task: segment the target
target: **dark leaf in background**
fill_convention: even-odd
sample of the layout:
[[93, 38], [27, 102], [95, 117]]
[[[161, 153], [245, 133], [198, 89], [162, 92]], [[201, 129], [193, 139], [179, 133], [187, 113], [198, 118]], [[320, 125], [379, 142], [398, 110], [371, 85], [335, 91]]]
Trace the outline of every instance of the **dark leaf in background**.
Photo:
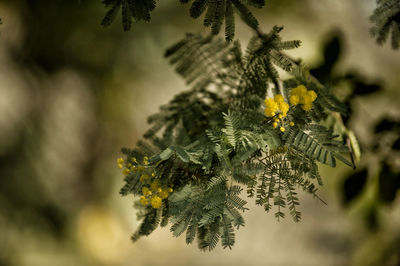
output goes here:
[[356, 72], [358, 71], [351, 70], [343, 77], [346, 80], [351, 82], [352, 84], [353, 90], [352, 95], [348, 96], [350, 97], [354, 95], [357, 96], [364, 96], [370, 94], [375, 93], [381, 90], [382, 89], [382, 85], [378, 82], [369, 83], [364, 81], [367, 79], [364, 75]]
[[310, 70], [310, 73], [322, 82], [326, 82], [332, 80], [332, 71], [335, 65], [339, 59], [342, 52], [342, 41], [340, 32], [335, 32], [332, 37], [328, 40], [324, 46], [323, 51], [323, 63], [313, 69]]
[[379, 176], [379, 199], [385, 203], [392, 203], [394, 200], [396, 196], [397, 191], [400, 189], [400, 174], [398, 173], [393, 172], [389, 165], [385, 164], [384, 162], [382, 169], [382, 170]]
[[399, 138], [393, 143], [392, 148], [394, 150], [400, 150], [400, 138]]
[[369, 94], [371, 94], [379, 91], [380, 89], [381, 91], [381, 86], [378, 84], [367, 84], [361, 81], [354, 81], [354, 92], [353, 92], [355, 95], [362, 96]]
[[352, 113], [353, 113], [353, 105], [351, 103], [351, 99], [349, 98], [348, 97], [344, 103], [346, 106], [348, 111], [348, 115], [342, 115], [342, 119], [344, 124], [345, 124], [346, 127], [349, 127], [348, 123]]
[[379, 222], [378, 218], [379, 218], [377, 211], [377, 207], [375, 203], [373, 203], [368, 206], [366, 211], [364, 214], [364, 220], [369, 230], [373, 231], [377, 230], [379, 226]]
[[342, 202], [345, 206], [349, 205], [350, 202], [358, 196], [363, 189], [366, 183], [367, 179], [368, 173], [367, 169], [363, 169], [357, 172], [353, 173], [347, 177], [346, 178], [343, 184], [343, 190], [342, 188], [343, 195]]
[[342, 48], [342, 41], [339, 35], [335, 35], [325, 46], [324, 51], [324, 64], [326, 68], [331, 69], [332, 69], [335, 64], [338, 60], [340, 56]]
[[119, 10], [120, 10], [122, 6], [122, 22], [124, 31], [130, 30], [132, 23], [132, 19], [135, 21], [150, 21], [151, 18], [150, 13], [155, 9], [156, 5], [155, 0], [102, 0], [103, 4], [109, 9], [106, 14], [101, 23], [101, 25], [105, 27], [110, 26], [115, 19]]
[[66, 227], [66, 215], [61, 209], [56, 206], [52, 204], [46, 204], [48, 205], [39, 206], [36, 211], [42, 217], [43, 217], [49, 226], [52, 232], [56, 237], [61, 238], [64, 236]]
[[371, 26], [370, 32], [374, 38], [375, 37], [378, 44], [381, 45], [387, 41], [390, 35], [391, 36], [390, 40], [392, 48], [396, 50], [400, 48], [400, 1], [396, 0], [378, 0], [378, 6], [370, 17], [371, 22], [375, 25]]
[[400, 122], [395, 120], [395, 119], [387, 117], [383, 117], [375, 126], [374, 131], [376, 133], [380, 133], [394, 130], [395, 131], [399, 131], [400, 129]]

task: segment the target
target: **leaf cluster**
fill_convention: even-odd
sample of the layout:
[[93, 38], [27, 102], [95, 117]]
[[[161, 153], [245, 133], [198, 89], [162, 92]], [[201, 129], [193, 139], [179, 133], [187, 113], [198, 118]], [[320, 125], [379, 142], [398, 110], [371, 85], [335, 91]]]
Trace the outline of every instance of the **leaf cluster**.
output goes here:
[[105, 6], [109, 8], [106, 14], [101, 23], [103, 27], [110, 26], [115, 19], [120, 9], [121, 10], [122, 16], [122, 23], [124, 31], [130, 30], [132, 24], [132, 20], [137, 21], [150, 21], [151, 17], [150, 12], [155, 9], [156, 5], [156, 0], [102, 0], [102, 2]]
[[[258, 28], [258, 22], [251, 12], [248, 8], [247, 5], [258, 8], [262, 8], [265, 4], [265, 0], [194, 0], [190, 8], [190, 16], [193, 18], [198, 18], [204, 13], [205, 13], [203, 25], [207, 27], [211, 27], [211, 31], [213, 35], [217, 35], [220, 31], [222, 25], [225, 21], [225, 39], [228, 41], [232, 41], [235, 33], [235, 27], [234, 12], [236, 11], [247, 25], [254, 29]], [[191, 0], [180, 0], [181, 3], [187, 3]]]
[[[237, 12], [245, 23], [255, 30], [258, 26], [258, 22], [249, 9], [248, 6], [259, 8], [262, 8], [265, 4], [265, 0], [194, 0], [191, 5], [190, 10], [190, 16], [193, 18], [198, 18], [204, 13], [205, 13], [203, 25], [207, 27], [211, 27], [211, 34], [216, 35], [219, 33], [223, 23], [225, 22], [225, 37], [227, 41], [232, 41], [235, 33], [235, 24], [234, 13]], [[109, 8], [101, 23], [102, 26], [109, 26], [115, 19], [120, 9], [122, 14], [122, 21], [123, 29], [126, 31], [130, 30], [132, 24], [132, 20], [137, 21], [150, 21], [151, 17], [150, 12], [154, 10], [156, 6], [156, 0], [102, 0], [103, 4]], [[187, 3], [191, 0], [178, 0], [182, 3]]]
[[[150, 129], [143, 135], [147, 141], [140, 141], [135, 149], [123, 149], [128, 161], [135, 157], [141, 159], [145, 156], [150, 156], [148, 168], [156, 173], [156, 179], [163, 184], [173, 184], [174, 191], [169, 198], [163, 200], [161, 208], [155, 209], [150, 206], [136, 205], [142, 224], [133, 236], [133, 241], [157, 228], [172, 223], [171, 230], [174, 236], [179, 236], [186, 232], [186, 243], [192, 243], [196, 237], [200, 249], [213, 249], [220, 240], [224, 248], [234, 246], [234, 229], [244, 225], [244, 220], [241, 214], [245, 209], [246, 201], [241, 198], [241, 190], [246, 187], [248, 197], [255, 197], [256, 203], [268, 211], [276, 209], [275, 216], [279, 219], [284, 217], [286, 207], [295, 222], [301, 220], [297, 188], [316, 197], [317, 187], [323, 184], [316, 163], [322, 163], [335, 167], [337, 159], [351, 165], [341, 154], [348, 151], [341, 138], [329, 127], [322, 125], [333, 112], [346, 113], [346, 107], [331, 93], [329, 88], [310, 80], [306, 70], [291, 60], [282, 50], [298, 47], [299, 41], [283, 41], [279, 35], [281, 27], [274, 27], [270, 33], [259, 36], [259, 40], [252, 39], [244, 54], [238, 42], [228, 43], [221, 39], [212, 36], [188, 35], [166, 51], [166, 56], [191, 89], [177, 95], [156, 114], [149, 117]], [[263, 113], [263, 101], [268, 95], [281, 94], [288, 103], [291, 89], [301, 84], [315, 91], [318, 96], [311, 111], [305, 111], [298, 106], [292, 106], [281, 123], [287, 130], [283, 133], [272, 126], [273, 118], [266, 118]], [[125, 179], [125, 184], [121, 191], [123, 195], [131, 194], [139, 196], [143, 187], [139, 173], [130, 173]], [[277, 73], [276, 66], [290, 73], [293, 77], [282, 82]], [[295, 126], [289, 127], [288, 121], [295, 121]], [[269, 83], [275, 86], [268, 90]]]
[[377, 0], [378, 6], [374, 11], [370, 18], [374, 25], [370, 30], [371, 34], [375, 37], [379, 45], [385, 43], [388, 38], [390, 31], [391, 33], [391, 45], [393, 49], [399, 49], [400, 45], [400, 0]]

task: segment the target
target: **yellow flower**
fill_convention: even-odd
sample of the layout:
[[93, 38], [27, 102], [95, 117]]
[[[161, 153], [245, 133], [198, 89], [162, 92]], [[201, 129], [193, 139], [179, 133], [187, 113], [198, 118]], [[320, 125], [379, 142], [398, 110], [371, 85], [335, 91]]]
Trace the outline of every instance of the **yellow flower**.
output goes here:
[[290, 122], [289, 124], [290, 126], [294, 126], [296, 124], [294, 122]]
[[291, 91], [291, 95], [299, 95], [299, 96], [303, 95], [307, 93], [307, 88], [303, 85], [299, 85], [299, 86], [295, 88]]
[[154, 180], [150, 185], [150, 189], [155, 192], [156, 191], [157, 191], [159, 187], [159, 183], [158, 180]]
[[280, 127], [280, 131], [283, 132], [285, 131], [285, 128], [284, 127]]
[[137, 163], [137, 161], [135, 157], [131, 157], [133, 158], [131, 159], [133, 163]]
[[149, 195], [153, 194], [152, 193], [149, 189], [148, 187], [143, 187], [142, 190], [142, 194], [146, 196]]
[[278, 126], [277, 122], [273, 122], [272, 126], [274, 127], [272, 128], [276, 128]]
[[264, 111], [265, 115], [269, 117], [271, 117], [275, 115], [275, 112], [277, 112], [279, 108], [277, 103], [272, 98], [268, 98], [264, 101], [266, 108]]
[[312, 109], [312, 103], [317, 97], [317, 93], [316, 95], [315, 91], [311, 90], [308, 91], [304, 85], [299, 85], [298, 87], [294, 88], [291, 92], [290, 103], [293, 105], [302, 104], [302, 109], [306, 111], [308, 111]]
[[311, 90], [306, 93], [311, 97], [312, 102], [313, 100], [314, 102], [317, 97], [317, 95], [315, 91]]
[[120, 158], [117, 159], [117, 163], [119, 164], [123, 164], [124, 163], [124, 159], [120, 157]]
[[170, 188], [169, 187], [168, 192], [172, 193], [174, 191], [172, 190], [174, 189]]
[[265, 103], [266, 108], [264, 111], [266, 116], [270, 117], [275, 115], [276, 112], [280, 110], [281, 114], [279, 114], [278, 118], [281, 119], [286, 116], [288, 111], [289, 111], [289, 105], [285, 102], [284, 97], [280, 94], [274, 95], [274, 99], [270, 98], [265, 99], [264, 103]]
[[284, 97], [280, 94], [276, 94], [274, 97], [274, 101], [278, 103], [284, 102]]
[[289, 110], [289, 105], [285, 102], [280, 102], [279, 105], [279, 109], [281, 110], [282, 114], [281, 113], [282, 117], [286, 117], [287, 113]]
[[143, 160], [143, 164], [146, 165], [148, 165], [148, 157], [146, 156], [144, 156]]
[[152, 206], [152, 207], [156, 209], [161, 207], [162, 201], [162, 199], [161, 198], [157, 196], [153, 196], [150, 201]]
[[141, 175], [140, 180], [140, 182], [143, 182], [149, 178], [149, 175], [145, 174], [143, 175]]
[[292, 95], [291, 95], [289, 100], [290, 102], [290, 104], [295, 105], [299, 104], [300, 100], [300, 97], [296, 94]]
[[144, 206], [146, 206], [148, 204], [148, 200], [145, 196], [141, 196], [140, 199], [140, 203]]
[[135, 172], [136, 170], [137, 172], [137, 167], [136, 166], [132, 166], [130, 169], [130, 170]]
[[159, 194], [157, 195], [159, 195], [161, 199], [166, 199], [169, 195], [169, 194], [167, 189], [160, 189]]
[[307, 104], [303, 104], [301, 108], [305, 111], [310, 111], [312, 108], [312, 104], [310, 103], [305, 103]]
[[126, 168], [123, 170], [123, 174], [126, 175], [128, 175], [130, 172], [130, 170]]
[[279, 122], [280, 121], [279, 118], [275, 118], [274, 120], [275, 122]]
[[153, 177], [155, 177], [155, 173], [154, 172], [150, 175]]
[[118, 166], [121, 170], [123, 168], [123, 164], [118, 164]]

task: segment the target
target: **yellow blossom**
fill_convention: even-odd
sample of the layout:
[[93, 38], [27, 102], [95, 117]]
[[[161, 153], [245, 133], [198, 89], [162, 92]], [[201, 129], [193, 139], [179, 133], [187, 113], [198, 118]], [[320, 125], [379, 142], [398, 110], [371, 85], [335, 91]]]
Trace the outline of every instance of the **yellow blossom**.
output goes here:
[[285, 128], [284, 127], [280, 127], [280, 131], [283, 132], [285, 131]]
[[161, 199], [166, 199], [169, 195], [168, 191], [166, 189], [162, 189], [162, 191], [157, 195], [159, 195]]
[[157, 196], [153, 196], [150, 201], [153, 208], [157, 208], [156, 209], [161, 207], [162, 201], [162, 199], [161, 198]]
[[126, 168], [123, 170], [123, 174], [126, 175], [128, 175], [130, 172], [130, 170]]
[[275, 118], [274, 120], [275, 122], [279, 122], [280, 121], [279, 118]]
[[144, 206], [148, 204], [148, 200], [145, 196], [141, 196], [140, 199], [140, 203]]
[[290, 122], [289, 124], [290, 126], [294, 126], [296, 124], [294, 122]]
[[[172, 193], [173, 191], [173, 189], [172, 188], [168, 188], [168, 192]], [[172, 186], [172, 185], [171, 184], [171, 186]]]
[[121, 170], [123, 168], [123, 164], [118, 164], [118, 166]]
[[290, 102], [290, 104], [295, 105], [299, 104], [300, 100], [300, 97], [299, 96], [295, 94], [296, 95], [292, 95], [289, 100]]
[[156, 191], [157, 191], [159, 187], [159, 183], [158, 180], [154, 180], [150, 185], [150, 189], [155, 192]]
[[133, 158], [131, 159], [133, 163], [137, 163], [137, 161], [135, 157], [131, 157]]
[[317, 94], [312, 90], [307, 90], [305, 86], [303, 85], [299, 85], [298, 87], [294, 88], [291, 92], [290, 103], [293, 105], [302, 104], [302, 109], [306, 111], [308, 111], [312, 109], [312, 102], [317, 98]]
[[305, 103], [307, 104], [303, 104], [301, 108], [305, 111], [310, 111], [312, 108], [312, 104], [310, 103]]
[[264, 111], [265, 115], [269, 117], [271, 117], [275, 115], [275, 112], [277, 112], [279, 108], [278, 109], [278, 104], [272, 98], [268, 98], [264, 101], [266, 108]]
[[142, 190], [142, 194], [146, 196], [149, 195], [153, 194], [152, 193], [149, 189], [148, 187], [143, 187]]
[[155, 177], [155, 173], [154, 172], [150, 175], [153, 177]]
[[280, 94], [276, 94], [272, 100], [272, 98], [268, 98], [264, 101], [266, 108], [264, 112], [266, 116], [270, 117], [274, 116], [277, 111], [278, 111], [282, 112], [278, 115], [279, 120], [286, 116], [288, 111], [289, 111], [289, 105], [285, 102], [284, 97]]
[[317, 99], [317, 94], [314, 92], [316, 91], [310, 90], [308, 92], [307, 90], [307, 95], [310, 97], [312, 102], [315, 101], [316, 97]]
[[303, 85], [299, 85], [299, 86], [295, 88], [291, 91], [291, 95], [299, 95], [299, 96], [303, 95], [307, 93], [307, 88]]
[[124, 163], [124, 159], [120, 157], [120, 158], [117, 159], [117, 163], [119, 164], [123, 164]]
[[140, 179], [140, 183], [141, 181], [142, 183], [149, 178], [149, 175], [145, 174], [143, 175], [141, 175]]
[[289, 105], [285, 102], [280, 102], [279, 105], [279, 109], [281, 110], [282, 114], [281, 113], [282, 117], [286, 117], [287, 113], [289, 110]]
[[276, 128], [278, 125], [278, 123], [277, 122], [273, 122], [272, 126], [274, 127], [272, 128]]
[[274, 101], [278, 103], [283, 102], [284, 102], [284, 97], [280, 94], [276, 94], [274, 97]]

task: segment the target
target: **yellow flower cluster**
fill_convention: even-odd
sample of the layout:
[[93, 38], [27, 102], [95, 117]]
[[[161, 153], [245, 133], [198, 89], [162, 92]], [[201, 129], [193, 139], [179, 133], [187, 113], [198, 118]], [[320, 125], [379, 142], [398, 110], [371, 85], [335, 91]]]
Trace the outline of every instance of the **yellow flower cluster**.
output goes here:
[[292, 89], [290, 98], [289, 100], [292, 105], [302, 104], [301, 108], [306, 111], [307, 111], [311, 110], [312, 106], [312, 102], [314, 102], [317, 97], [317, 94], [312, 90], [307, 90], [307, 88], [303, 85], [299, 85], [299, 86], [293, 89]]
[[117, 159], [118, 166], [120, 169], [124, 168], [123, 171], [124, 175], [127, 175], [131, 173], [137, 174], [137, 176], [142, 184], [142, 194], [140, 198], [140, 203], [145, 206], [150, 205], [154, 208], [160, 208], [162, 204], [162, 200], [168, 198], [169, 194], [173, 192], [172, 186], [160, 186], [160, 180], [153, 171], [154, 170], [152, 166], [149, 166], [149, 158], [145, 156], [143, 159], [143, 163], [142, 165], [138, 163], [137, 158], [133, 157], [127, 162], [122, 158]]
[[151, 181], [149, 188], [148, 186], [143, 186], [142, 191], [142, 195], [140, 199], [141, 204], [145, 206], [149, 204], [150, 203], [153, 208], [160, 208], [162, 204], [162, 200], [168, 198], [169, 194], [169, 193], [174, 192], [173, 191], [172, 187], [165, 187], [161, 188], [159, 184], [159, 180], [155, 179], [152, 183]]
[[280, 118], [285, 117], [286, 117], [287, 113], [289, 109], [289, 105], [285, 102], [283, 95], [278, 94], [273, 98], [266, 98], [264, 102], [266, 107], [264, 111], [264, 112], [267, 117], [271, 117], [275, 116], [276, 112], [280, 111]]
[[[124, 162], [126, 161], [122, 158], [118, 158], [117, 160], [118, 166], [120, 169], [124, 168], [123, 170], [123, 174], [126, 175], [127, 175], [133, 172], [141, 172], [145, 170], [145, 167], [141, 165], [139, 165], [136, 158], [134, 157], [131, 159], [132, 163], [128, 162]], [[143, 160], [143, 165], [148, 165], [148, 157], [145, 156]]]
[[[284, 98], [281, 94], [277, 94], [272, 98], [268, 98], [264, 101], [266, 108], [264, 112], [267, 117], [272, 117], [276, 115], [276, 112], [280, 112], [277, 117], [274, 118], [274, 122], [272, 124], [273, 128], [277, 128], [279, 124], [280, 123], [284, 124], [283, 123], [284, 118], [287, 116], [287, 112], [289, 111], [289, 104], [285, 102]], [[282, 133], [285, 131], [285, 127], [281, 126], [280, 125], [279, 129]], [[290, 126], [294, 126], [294, 122], [289, 122]]]

